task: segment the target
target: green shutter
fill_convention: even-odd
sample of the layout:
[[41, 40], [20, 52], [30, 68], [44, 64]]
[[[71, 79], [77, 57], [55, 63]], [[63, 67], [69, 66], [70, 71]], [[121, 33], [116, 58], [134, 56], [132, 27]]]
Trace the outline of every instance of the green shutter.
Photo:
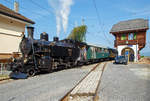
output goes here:
[[136, 33], [134, 33], [134, 41], [136, 38]]
[[126, 40], [126, 35], [124, 34], [121, 35], [121, 40]]

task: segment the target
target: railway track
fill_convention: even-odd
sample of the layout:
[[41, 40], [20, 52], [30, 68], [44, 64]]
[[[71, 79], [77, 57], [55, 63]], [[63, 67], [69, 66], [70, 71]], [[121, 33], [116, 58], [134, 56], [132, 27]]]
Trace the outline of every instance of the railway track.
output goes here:
[[99, 101], [98, 92], [102, 76], [107, 63], [105, 62], [103, 63], [99, 63], [94, 67], [93, 68], [78, 84], [63, 97], [60, 101]]

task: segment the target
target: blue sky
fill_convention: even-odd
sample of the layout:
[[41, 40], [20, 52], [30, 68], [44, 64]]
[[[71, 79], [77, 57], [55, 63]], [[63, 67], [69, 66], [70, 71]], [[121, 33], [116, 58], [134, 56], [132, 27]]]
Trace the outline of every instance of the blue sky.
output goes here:
[[[73, 0], [73, 4], [71, 8], [69, 16], [67, 32], [65, 34], [63, 30], [61, 30], [60, 36], [59, 34], [60, 39], [63, 39], [67, 37], [75, 25], [81, 25], [82, 18], [86, 19], [85, 20], [85, 24], [86, 24], [88, 28], [88, 31], [86, 37], [87, 42], [95, 44], [100, 44], [104, 46], [106, 46], [113, 47], [114, 43], [114, 36], [112, 36], [109, 32], [112, 26], [118, 22], [120, 21], [138, 18], [142, 18], [149, 19], [150, 17], [150, 0], [95, 0], [100, 17], [100, 25], [98, 22], [96, 11], [93, 4], [93, 0]], [[49, 38], [51, 41], [53, 37], [56, 36], [56, 22], [54, 10], [50, 5], [48, 1], [49, 0], [16, 0], [17, 1], [19, 2], [20, 8], [19, 13], [31, 19], [37, 23], [34, 25], [35, 29], [35, 35], [34, 35], [37, 40], [40, 36], [40, 33], [45, 32], [49, 33]], [[147, 43], [146, 47], [140, 52], [150, 52], [150, 31], [148, 29], [147, 34]], [[15, 0], [4, 0], [0, 0], [0, 3], [12, 9], [13, 9], [13, 3]]]

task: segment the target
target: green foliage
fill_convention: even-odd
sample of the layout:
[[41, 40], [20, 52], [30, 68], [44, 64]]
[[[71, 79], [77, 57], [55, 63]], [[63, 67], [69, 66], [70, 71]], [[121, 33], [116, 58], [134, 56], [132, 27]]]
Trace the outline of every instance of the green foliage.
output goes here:
[[146, 56], [140, 56], [140, 58], [144, 58]]
[[75, 27], [72, 31], [68, 37], [68, 39], [70, 39], [82, 42], [86, 40], [85, 34], [86, 36], [87, 26], [86, 25], [82, 25], [82, 26]]

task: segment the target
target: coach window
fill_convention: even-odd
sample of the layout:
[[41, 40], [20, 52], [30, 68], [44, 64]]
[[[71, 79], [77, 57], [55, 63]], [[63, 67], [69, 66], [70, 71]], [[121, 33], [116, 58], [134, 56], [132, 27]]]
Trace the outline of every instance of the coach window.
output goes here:
[[101, 48], [99, 48], [99, 52], [101, 52]]
[[98, 50], [98, 48], [95, 48], [96, 53]]
[[101, 48], [99, 48], [99, 52], [101, 52]]
[[107, 48], [106, 50], [105, 48], [105, 52], [108, 52]]
[[102, 48], [101, 52], [104, 52], [104, 48]]
[[101, 48], [99, 48], [99, 52], [101, 52]]
[[106, 52], [106, 49], [104, 49], [104, 52]]

